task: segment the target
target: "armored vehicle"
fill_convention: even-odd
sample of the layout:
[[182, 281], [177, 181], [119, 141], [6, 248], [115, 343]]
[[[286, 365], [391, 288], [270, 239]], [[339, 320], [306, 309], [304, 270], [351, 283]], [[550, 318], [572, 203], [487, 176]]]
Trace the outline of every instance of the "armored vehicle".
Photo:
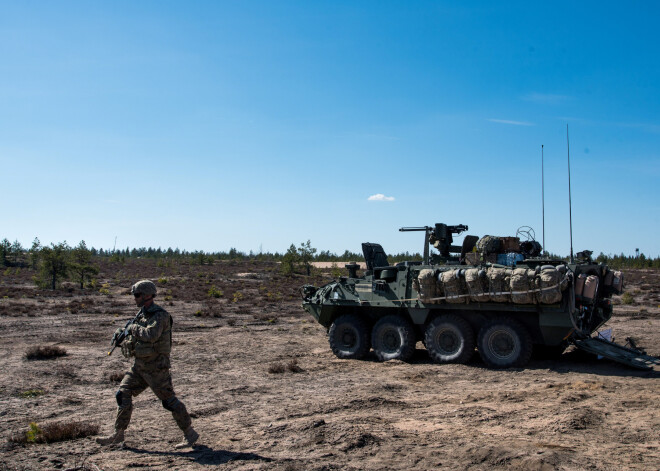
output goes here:
[[[360, 275], [361, 266], [354, 262], [345, 265], [347, 275], [318, 288], [311, 285], [301, 287], [302, 307], [327, 329], [330, 347], [336, 356], [343, 359], [361, 359], [372, 350], [380, 361], [395, 359], [409, 360], [421, 340], [433, 361], [440, 363], [467, 363], [477, 349], [485, 365], [494, 368], [521, 367], [529, 361], [534, 350], [559, 355], [569, 344], [638, 368], [649, 369], [660, 360], [649, 356], [635, 346], [620, 346], [593, 334], [613, 315], [611, 296], [623, 290], [623, 274], [593, 262], [589, 251], [580, 252], [571, 263], [543, 256], [541, 248], [529, 228], [521, 228], [516, 237], [465, 236], [461, 245], [453, 245], [453, 236], [469, 230], [467, 225], [438, 225], [400, 229], [400, 231], [419, 231], [425, 234], [423, 260], [390, 264], [382, 247], [374, 243], [362, 243], [366, 267]], [[438, 251], [431, 254], [430, 245]]]

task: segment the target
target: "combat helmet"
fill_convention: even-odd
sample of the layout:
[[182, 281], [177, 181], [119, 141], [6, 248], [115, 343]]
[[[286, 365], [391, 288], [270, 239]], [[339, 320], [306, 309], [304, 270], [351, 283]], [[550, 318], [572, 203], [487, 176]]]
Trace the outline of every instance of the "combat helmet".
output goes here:
[[156, 285], [152, 281], [148, 280], [141, 280], [134, 284], [131, 289], [131, 294], [136, 295], [134, 294], [138, 294], [151, 295], [156, 296], [157, 292]]

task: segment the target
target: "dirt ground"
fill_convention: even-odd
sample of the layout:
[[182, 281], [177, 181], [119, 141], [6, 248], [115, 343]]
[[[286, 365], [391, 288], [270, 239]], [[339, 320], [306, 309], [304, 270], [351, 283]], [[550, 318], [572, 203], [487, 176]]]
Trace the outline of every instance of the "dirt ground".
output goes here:
[[[0, 271], [0, 469], [13, 470], [74, 469], [103, 470], [148, 469], [315, 470], [427, 470], [434, 469], [581, 470], [660, 469], [660, 372], [639, 371], [570, 351], [555, 360], [533, 360], [525, 369], [487, 370], [477, 355], [468, 366], [431, 364], [421, 343], [411, 363], [338, 360], [329, 349], [325, 330], [302, 310], [295, 290], [309, 279], [302, 277], [284, 278], [274, 263], [218, 262], [210, 266], [167, 264], [146, 260], [128, 260], [123, 264], [104, 261], [95, 288], [82, 290], [71, 284], [56, 292], [36, 289], [29, 268]], [[9, 440], [26, 432], [30, 424], [80, 422], [100, 426], [100, 435], [111, 432], [116, 406], [114, 395], [123, 372], [130, 366], [117, 350], [110, 358], [107, 354], [111, 334], [138, 311], [127, 291], [131, 284], [141, 278], [158, 279], [159, 301], [174, 317], [173, 375], [175, 390], [191, 412], [202, 446], [191, 451], [172, 448], [182, 437], [171, 416], [149, 390], [138, 396], [124, 447], [104, 448], [94, 443], [94, 436], [52, 443], [17, 444]], [[660, 271], [626, 271], [626, 291], [633, 295], [633, 304], [616, 304], [614, 318], [608, 324], [621, 344], [630, 335], [651, 354], [660, 356]], [[47, 360], [27, 360], [24, 355], [31, 346], [54, 346], [65, 348], [67, 355]], [[316, 275], [312, 282], [318, 284], [329, 275]]]

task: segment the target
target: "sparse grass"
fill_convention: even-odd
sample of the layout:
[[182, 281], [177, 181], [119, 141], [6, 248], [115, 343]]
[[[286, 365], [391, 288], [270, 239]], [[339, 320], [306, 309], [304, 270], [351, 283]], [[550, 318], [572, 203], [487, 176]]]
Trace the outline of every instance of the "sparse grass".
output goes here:
[[222, 290], [218, 289], [213, 285], [212, 285], [210, 289], [206, 292], [209, 297], [215, 298], [219, 298], [224, 296], [224, 292]]
[[624, 304], [629, 305], [634, 303], [634, 299], [630, 292], [626, 292], [622, 295], [621, 300], [622, 304]]
[[37, 443], [51, 443], [76, 439], [98, 434], [99, 429], [98, 425], [81, 422], [57, 422], [40, 426], [35, 422], [31, 422], [27, 431], [21, 433], [17, 433], [10, 437], [9, 441], [20, 444]]
[[263, 313], [261, 314], [255, 314], [253, 315], [254, 319], [272, 324], [273, 324], [277, 323], [278, 319], [273, 315]]
[[57, 346], [35, 346], [28, 349], [25, 354], [25, 358], [28, 360], [40, 360], [51, 359], [68, 355], [65, 349], [61, 347]]
[[237, 291], [233, 293], [232, 302], [235, 303], [236, 303], [243, 299], [243, 294], [239, 291]]
[[29, 389], [18, 394], [19, 397], [26, 399], [38, 397], [44, 394], [44, 390], [40, 389]]

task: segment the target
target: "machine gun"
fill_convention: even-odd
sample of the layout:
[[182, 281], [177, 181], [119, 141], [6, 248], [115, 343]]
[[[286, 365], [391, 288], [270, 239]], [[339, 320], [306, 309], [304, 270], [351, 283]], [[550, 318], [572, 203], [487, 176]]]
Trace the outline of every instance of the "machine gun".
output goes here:
[[418, 227], [404, 227], [399, 229], [400, 232], [417, 231], [425, 231], [424, 254], [424, 264], [428, 265], [430, 263], [429, 246], [431, 243], [439, 251], [441, 256], [447, 260], [450, 256], [450, 252], [456, 252], [460, 253], [462, 248], [457, 246], [452, 246], [453, 239], [453, 235], [457, 235], [469, 229], [468, 226], [463, 224], [451, 226], [441, 223], [436, 223], [434, 227], [430, 226]]
[[120, 332], [115, 332], [111, 340], [111, 345], [112, 349], [108, 353], [108, 357], [113, 353], [114, 349], [121, 345], [128, 335], [127, 330], [138, 318], [142, 311], [141, 309], [133, 319], [129, 320], [124, 327]]

